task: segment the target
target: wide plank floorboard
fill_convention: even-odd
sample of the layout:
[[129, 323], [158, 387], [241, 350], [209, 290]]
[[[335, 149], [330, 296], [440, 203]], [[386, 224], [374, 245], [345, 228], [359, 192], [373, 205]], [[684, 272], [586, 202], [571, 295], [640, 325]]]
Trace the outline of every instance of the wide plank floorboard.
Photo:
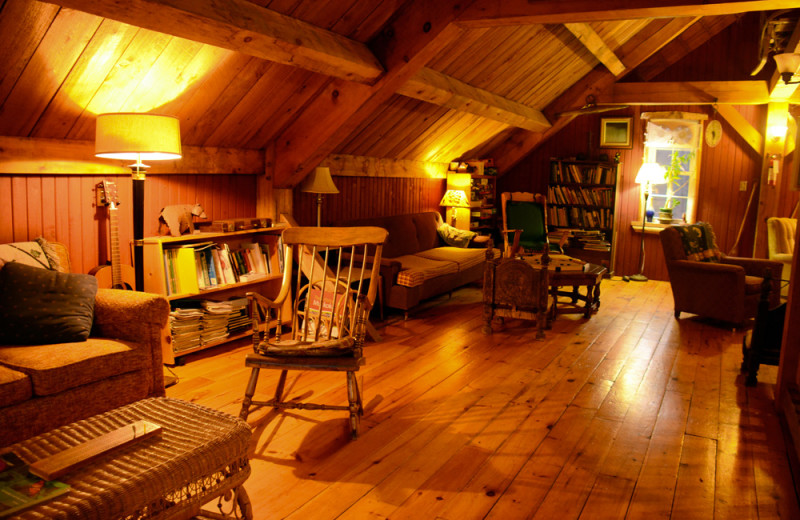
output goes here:
[[[727, 519], [800, 518], [800, 512], [779, 421], [774, 408], [775, 367], [761, 367], [758, 387], [747, 388], [740, 373], [742, 333], [687, 315], [675, 321], [668, 282], [628, 283], [605, 279], [600, 310], [588, 320], [579, 315], [560, 315], [541, 342], [532, 323], [509, 319], [490, 336], [481, 334], [483, 319], [480, 289], [472, 285], [426, 304], [407, 321], [395, 312], [377, 327], [384, 340], [365, 344], [367, 363], [357, 375], [363, 382], [365, 409], [359, 440], [349, 440], [349, 423], [344, 412], [257, 409], [247, 419], [254, 432], [250, 455], [252, 473], [246, 485], [257, 519], [545, 519]], [[186, 356], [182, 365], [172, 368], [180, 379], [166, 394], [238, 415], [249, 372], [243, 361], [251, 345], [244, 341]], [[343, 373], [290, 372], [286, 388], [292, 398], [344, 404], [346, 399]], [[278, 373], [262, 369], [256, 399], [268, 399], [274, 391]]]

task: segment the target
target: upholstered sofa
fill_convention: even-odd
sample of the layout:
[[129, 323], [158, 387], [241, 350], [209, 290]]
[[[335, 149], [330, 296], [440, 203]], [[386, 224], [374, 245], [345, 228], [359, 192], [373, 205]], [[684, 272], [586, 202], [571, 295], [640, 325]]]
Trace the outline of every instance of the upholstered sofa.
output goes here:
[[[0, 448], [61, 425], [81, 419], [151, 396], [165, 395], [163, 376], [161, 346], [169, 312], [169, 304], [163, 296], [145, 293], [110, 289], [97, 289], [89, 318], [88, 340], [39, 344], [35, 340], [22, 344], [9, 344], [7, 333], [0, 342]], [[66, 248], [61, 245], [50, 243], [48, 249], [55, 260], [52, 264], [35, 252], [37, 267], [33, 268], [37, 275], [62, 277], [54, 281], [89, 276], [68, 274], [70, 269]], [[9, 273], [21, 271], [20, 262], [12, 269], [8, 260], [4, 262], [0, 255], [0, 284], [7, 290], [10, 282], [18, 286], [23, 282], [9, 278]], [[0, 309], [3, 325], [8, 330], [12, 304], [5, 299]], [[0, 245], [0, 249], [28, 250], [33, 242]], [[49, 294], [53, 289], [46, 284], [34, 289], [34, 293]], [[43, 337], [47, 339], [47, 330], [55, 327], [40, 327]], [[21, 323], [12, 323], [11, 327], [23, 328]]]
[[383, 217], [346, 222], [340, 225], [376, 226], [386, 229], [389, 234], [384, 247], [381, 270], [384, 304], [389, 307], [403, 310], [407, 313], [422, 301], [451, 291], [466, 284], [481, 280], [483, 276], [486, 242], [477, 237], [466, 243], [466, 247], [457, 247], [446, 245], [439, 233], [439, 227], [451, 229], [444, 225], [440, 213], [434, 211]]
[[768, 239], [768, 255], [769, 259], [781, 262], [782, 266], [782, 286], [781, 293], [783, 297], [788, 297], [788, 281], [790, 280], [791, 268], [795, 243], [797, 220], [792, 218], [783, 218], [773, 217], [767, 219]]

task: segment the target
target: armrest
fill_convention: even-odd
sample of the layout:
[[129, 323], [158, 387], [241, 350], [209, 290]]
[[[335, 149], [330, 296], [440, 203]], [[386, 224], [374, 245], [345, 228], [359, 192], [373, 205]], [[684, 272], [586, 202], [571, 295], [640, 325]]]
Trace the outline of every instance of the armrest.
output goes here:
[[703, 293], [712, 294], [721, 300], [726, 297], [739, 293], [743, 296], [745, 271], [741, 266], [720, 263], [700, 262], [685, 260], [670, 261], [670, 277], [674, 290], [686, 289], [692, 291], [702, 288]]
[[770, 270], [772, 282], [772, 288], [770, 294], [770, 308], [777, 306], [780, 302], [781, 283], [783, 263], [773, 260], [738, 257], [729, 257], [727, 256], [723, 258], [723, 263], [740, 266], [744, 269], [747, 275], [751, 276], [764, 277], [766, 270]]
[[782, 263], [791, 264], [793, 258], [793, 254], [789, 253], [777, 253], [779, 254], [774, 254], [770, 260], [777, 261]]

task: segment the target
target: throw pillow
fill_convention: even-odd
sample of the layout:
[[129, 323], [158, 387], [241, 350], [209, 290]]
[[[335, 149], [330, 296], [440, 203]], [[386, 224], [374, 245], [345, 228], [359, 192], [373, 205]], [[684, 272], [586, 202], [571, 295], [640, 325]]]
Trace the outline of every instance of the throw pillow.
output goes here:
[[92, 326], [95, 297], [97, 292], [97, 279], [91, 275], [63, 273], [22, 264], [18, 262], [10, 262], [0, 269], [0, 344], [11, 345], [32, 345], [84, 341], [88, 338]]
[[0, 244], [0, 265], [13, 263], [17, 263], [47, 269], [51, 268], [50, 262], [40, 244], [34, 240], [29, 242], [18, 242], [14, 243]]
[[688, 260], [696, 261], [711, 262], [715, 263], [721, 261], [721, 255], [715, 243], [715, 236], [711, 227], [708, 223], [698, 222], [695, 224], [690, 224], [678, 226], [674, 226], [680, 234], [684, 249]]
[[477, 235], [475, 232], [460, 230], [444, 223], [437, 228], [437, 232], [444, 242], [450, 246], [464, 248], [468, 246], [473, 237]]

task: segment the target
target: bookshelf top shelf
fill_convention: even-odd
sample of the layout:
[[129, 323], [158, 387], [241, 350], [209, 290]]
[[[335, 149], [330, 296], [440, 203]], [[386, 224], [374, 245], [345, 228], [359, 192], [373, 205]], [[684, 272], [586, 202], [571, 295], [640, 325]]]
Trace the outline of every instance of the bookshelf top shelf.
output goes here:
[[145, 244], [155, 244], [159, 243], [166, 244], [192, 243], [193, 242], [235, 237], [266, 233], [279, 233], [289, 225], [283, 223], [277, 223], [268, 228], [256, 228], [238, 231], [226, 232], [202, 232], [175, 237], [171, 236], [167, 236], [147, 237], [143, 239]]

